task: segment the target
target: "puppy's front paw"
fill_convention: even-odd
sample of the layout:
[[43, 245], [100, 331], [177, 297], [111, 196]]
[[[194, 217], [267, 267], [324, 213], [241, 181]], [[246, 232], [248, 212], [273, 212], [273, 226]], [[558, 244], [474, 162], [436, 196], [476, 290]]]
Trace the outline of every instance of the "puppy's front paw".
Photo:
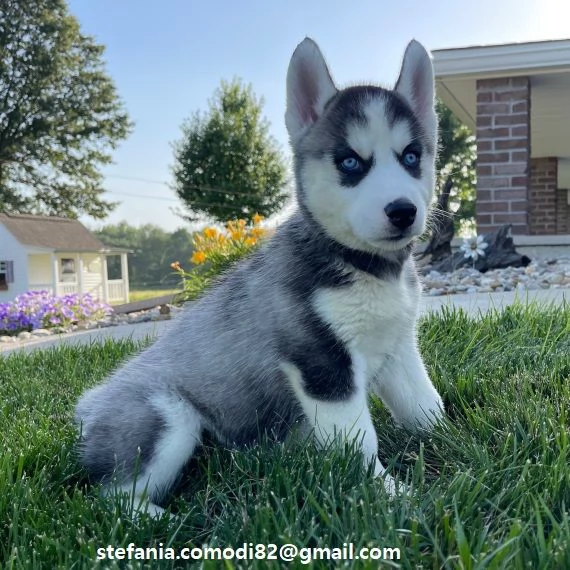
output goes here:
[[439, 420], [445, 416], [443, 402], [439, 394], [437, 397], [423, 405], [419, 404], [412, 417], [402, 422], [402, 426], [408, 429], [415, 430], [431, 430]]
[[431, 408], [427, 410], [425, 410], [421, 416], [417, 418], [418, 420], [419, 427], [425, 429], [432, 429], [445, 415], [443, 408], [443, 403], [440, 398], [438, 407]]
[[410, 491], [407, 485], [400, 481], [396, 481], [391, 475], [385, 474], [383, 477], [383, 481], [384, 487], [386, 491], [390, 498], [395, 498], [404, 495], [408, 495]]
[[407, 494], [408, 492], [407, 486], [401, 482], [397, 482], [392, 476], [388, 474], [378, 459], [376, 459], [375, 463], [375, 467], [374, 474], [376, 478], [381, 478], [385, 489], [387, 494], [392, 498], [402, 494]]

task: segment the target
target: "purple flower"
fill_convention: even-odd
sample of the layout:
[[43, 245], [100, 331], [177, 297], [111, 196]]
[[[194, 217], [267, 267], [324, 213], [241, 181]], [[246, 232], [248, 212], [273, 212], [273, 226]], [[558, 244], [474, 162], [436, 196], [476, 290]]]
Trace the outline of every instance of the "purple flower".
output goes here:
[[57, 297], [46, 291], [30, 291], [18, 296], [12, 303], [0, 303], [0, 332], [6, 331], [12, 333], [24, 330], [31, 330], [39, 328], [61, 325], [65, 326], [80, 320], [99, 319], [113, 311], [111, 307], [94, 299], [88, 294], [82, 296], [75, 294]]

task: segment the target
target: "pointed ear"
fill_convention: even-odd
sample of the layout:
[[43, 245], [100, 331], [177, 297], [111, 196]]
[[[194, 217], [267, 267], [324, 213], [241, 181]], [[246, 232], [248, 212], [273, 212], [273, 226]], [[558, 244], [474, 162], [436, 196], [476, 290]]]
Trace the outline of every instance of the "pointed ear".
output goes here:
[[435, 134], [437, 130], [437, 117], [435, 111], [434, 73], [430, 56], [424, 47], [417, 40], [412, 40], [408, 45], [405, 52], [399, 77], [394, 90], [406, 100], [426, 130], [429, 135]]
[[325, 61], [319, 48], [315, 42], [309, 38], [305, 38], [297, 47], [292, 56], [287, 73], [287, 101], [285, 117], [285, 122], [292, 142], [296, 143], [307, 130], [317, 119], [321, 115], [328, 100], [336, 94], [337, 90], [331, 77]]

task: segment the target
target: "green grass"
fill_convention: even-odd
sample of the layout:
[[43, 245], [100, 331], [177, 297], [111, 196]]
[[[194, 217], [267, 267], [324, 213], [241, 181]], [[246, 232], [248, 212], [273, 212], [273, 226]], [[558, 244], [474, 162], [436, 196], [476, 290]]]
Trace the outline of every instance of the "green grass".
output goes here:
[[129, 291], [129, 302], [136, 302], [157, 297], [168, 295], [173, 295], [177, 294], [181, 292], [181, 288], [168, 288], [164, 289], [155, 289], [133, 290]]
[[[98, 381], [141, 346], [128, 342], [97, 347], [61, 348], [27, 355], [17, 354], [0, 359], [0, 562], [1, 568], [93, 568], [98, 546], [150, 546], [239, 546], [245, 542], [340, 547], [345, 543], [401, 548], [401, 560], [390, 563], [354, 561], [313, 563], [312, 568], [497, 568], [570, 569], [570, 306], [540, 310], [517, 306], [476, 320], [451, 310], [423, 320], [420, 327], [421, 347], [431, 375], [446, 403], [447, 420], [427, 437], [412, 436], [395, 428], [384, 408], [375, 400], [373, 411], [379, 434], [381, 458], [386, 465], [415, 488], [411, 497], [388, 501], [379, 482], [362, 469], [355, 449], [318, 451], [309, 445], [272, 446], [266, 443], [246, 451], [227, 451], [210, 445], [189, 465], [182, 490], [170, 503], [172, 510], [182, 516], [179, 521], [141, 519], [132, 523], [120, 514], [120, 501], [100, 499], [73, 458], [75, 434], [71, 424], [72, 409], [81, 392]], [[266, 561], [242, 563], [205, 562], [203, 568], [306, 568], [298, 561], [284, 566]], [[162, 561], [144, 566], [159, 568], [185, 567], [180, 563]], [[102, 568], [138, 568], [137, 564], [103, 562]]]

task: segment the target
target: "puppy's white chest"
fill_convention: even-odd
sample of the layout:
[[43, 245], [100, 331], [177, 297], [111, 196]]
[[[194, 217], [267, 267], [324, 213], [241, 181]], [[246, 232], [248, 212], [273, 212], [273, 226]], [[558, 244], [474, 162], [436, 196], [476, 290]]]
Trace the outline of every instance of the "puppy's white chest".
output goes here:
[[370, 371], [381, 366], [386, 355], [392, 352], [396, 344], [404, 334], [412, 335], [417, 306], [416, 292], [402, 279], [391, 281], [384, 281], [364, 273], [359, 273], [354, 283], [347, 287], [335, 289], [324, 289], [318, 292], [314, 299], [314, 306], [318, 313], [332, 328], [335, 333], [347, 346], [351, 353], [357, 353], [364, 358]]

